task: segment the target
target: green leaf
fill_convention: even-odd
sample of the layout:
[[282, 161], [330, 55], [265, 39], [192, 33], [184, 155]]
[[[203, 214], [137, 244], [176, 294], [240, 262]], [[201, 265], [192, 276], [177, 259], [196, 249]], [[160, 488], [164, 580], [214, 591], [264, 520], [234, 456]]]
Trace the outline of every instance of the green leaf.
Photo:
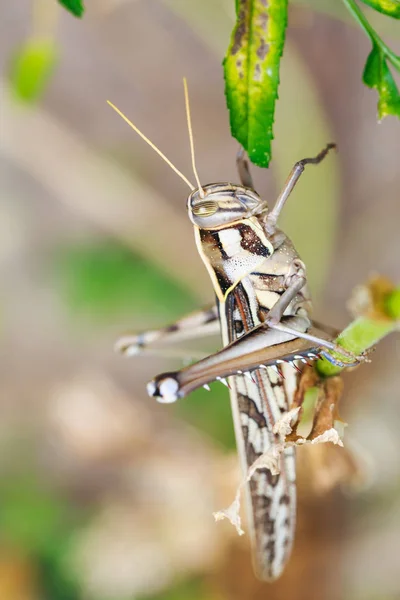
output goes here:
[[232, 33], [231, 41], [224, 62], [225, 91], [230, 117], [231, 130], [232, 134], [246, 150], [251, 161], [262, 167], [268, 167], [271, 156], [271, 142], [273, 138], [273, 128], [275, 105], [278, 94], [280, 61], [284, 47], [288, 5], [287, 0], [237, 0], [237, 21]]
[[371, 53], [369, 55], [364, 69], [363, 78], [364, 83], [369, 87], [377, 90], [379, 96], [378, 103], [378, 114], [380, 120], [388, 115], [394, 115], [400, 117], [400, 96], [398, 88], [394, 79], [389, 69], [385, 55], [379, 47], [374, 43]]
[[58, 58], [58, 52], [55, 42], [51, 40], [30, 39], [19, 50], [13, 58], [10, 71], [10, 81], [12, 90], [15, 96], [19, 99], [29, 103], [34, 102], [40, 98], [45, 90], [52, 74]]
[[174, 318], [195, 307], [195, 300], [182, 285], [168, 277], [156, 266], [141, 256], [132, 252], [125, 247], [109, 241], [68, 248], [63, 248], [56, 253], [55, 264], [58, 279], [61, 283], [61, 292], [72, 314], [82, 314], [95, 320], [108, 319], [124, 314], [157, 315], [163, 319]]
[[82, 18], [85, 8], [83, 2], [80, 0], [59, 0], [59, 3], [63, 6], [71, 13], [75, 16], [80, 18], [81, 16]]
[[400, 73], [400, 57], [393, 52], [378, 35], [354, 0], [343, 0], [351, 14], [363, 29], [370, 39], [372, 44], [372, 50], [368, 58], [364, 69], [363, 78], [364, 83], [369, 87], [377, 90], [379, 95], [378, 106], [378, 114], [380, 119], [388, 115], [394, 115], [400, 117], [400, 98], [397, 86], [389, 69], [387, 62], [388, 60]]
[[396, 19], [400, 19], [400, 0], [361, 0], [366, 4], [378, 11], [386, 15]]

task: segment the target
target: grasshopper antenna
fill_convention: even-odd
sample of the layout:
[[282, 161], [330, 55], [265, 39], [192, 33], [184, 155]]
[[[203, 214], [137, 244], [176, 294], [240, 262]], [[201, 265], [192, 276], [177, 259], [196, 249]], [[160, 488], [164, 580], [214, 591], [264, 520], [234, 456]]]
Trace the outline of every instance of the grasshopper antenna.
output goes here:
[[107, 102], [124, 121], [148, 144], [154, 151], [158, 153], [161, 157], [170, 167], [189, 187], [192, 191], [196, 188], [194, 186], [172, 162], [163, 154], [161, 150], [142, 133], [111, 101], [107, 100]]
[[202, 188], [196, 167], [195, 160], [194, 144], [190, 109], [189, 96], [187, 82], [186, 78], [184, 76], [183, 81], [184, 88], [185, 104], [186, 112], [188, 129], [190, 144], [192, 164], [193, 172], [198, 186], [200, 197], [204, 197], [204, 191]]

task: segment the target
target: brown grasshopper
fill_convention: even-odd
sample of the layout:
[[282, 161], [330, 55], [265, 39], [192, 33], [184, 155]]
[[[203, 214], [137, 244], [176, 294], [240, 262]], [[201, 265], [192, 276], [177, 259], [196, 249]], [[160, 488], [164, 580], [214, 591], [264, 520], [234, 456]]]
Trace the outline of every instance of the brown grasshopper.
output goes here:
[[[256, 574], [264, 580], [273, 580], [281, 574], [291, 552], [296, 520], [295, 447], [287, 447], [279, 456], [279, 473], [274, 474], [266, 467], [250, 470], [254, 462], [283, 441], [275, 426], [291, 408], [302, 367], [322, 355], [339, 366], [355, 366], [361, 360], [332, 343], [332, 332], [310, 320], [311, 303], [305, 266], [289, 238], [276, 226], [282, 209], [307, 164], [319, 164], [335, 145], [330, 143], [314, 158], [306, 158], [295, 164], [271, 211], [254, 189], [248, 163], [242, 149], [236, 158], [241, 185], [226, 183], [200, 184], [195, 165], [187, 90], [185, 82], [185, 94], [194, 173], [198, 184], [197, 189], [172, 165], [174, 169], [192, 189], [187, 202], [188, 217], [193, 224], [197, 248], [210, 276], [216, 297], [216, 305], [185, 317], [166, 328], [121, 338], [117, 348], [128, 356], [151, 348], [162, 342], [191, 338], [220, 331], [222, 335], [223, 349], [179, 371], [160, 374], [146, 386], [149, 394], [160, 402], [173, 402], [203, 385], [209, 390], [209, 383], [217, 379], [229, 386], [237, 447], [243, 472], [248, 479], [246, 489], [248, 526], [251, 534]], [[111, 106], [154, 148], [152, 144], [117, 108]], [[160, 155], [171, 164], [159, 150], [155, 148]]]

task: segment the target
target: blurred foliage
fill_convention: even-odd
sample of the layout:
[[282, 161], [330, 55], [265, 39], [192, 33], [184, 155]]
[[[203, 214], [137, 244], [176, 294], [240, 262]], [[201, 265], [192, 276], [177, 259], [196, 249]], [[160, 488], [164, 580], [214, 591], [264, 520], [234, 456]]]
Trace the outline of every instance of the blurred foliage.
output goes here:
[[34, 478], [34, 474], [24, 475], [15, 473], [0, 481], [0, 546], [13, 548], [29, 558], [40, 578], [42, 588], [40, 597], [44, 600], [75, 600], [79, 597], [77, 593], [77, 584], [70, 576], [66, 568], [65, 561], [72, 537], [80, 524], [82, 517], [62, 495], [56, 493], [44, 482]]
[[[374, 30], [361, 11], [354, 0], [343, 0], [351, 13], [370, 38], [372, 45], [372, 50], [369, 55], [364, 69], [363, 78], [364, 83], [369, 87], [377, 90], [379, 98], [378, 101], [378, 112], [379, 120], [389, 115], [393, 115], [400, 118], [400, 94], [398, 88], [389, 68], [388, 61], [400, 72], [400, 56], [398, 56], [388, 47]], [[389, 13], [389, 9], [399, 8], [398, 2], [381, 0], [367, 3], [381, 6], [381, 12]]]
[[399, 0], [361, 0], [366, 4], [385, 15], [398, 19], [400, 19], [400, 4]]
[[10, 81], [12, 91], [17, 98], [25, 102], [30, 103], [37, 101], [42, 95], [47, 86], [52, 75], [58, 60], [58, 49], [55, 41], [47, 39], [29, 39], [16, 53], [11, 63], [10, 74]]
[[61, 248], [55, 253], [54, 266], [62, 295], [73, 316], [82, 314], [95, 320], [109, 319], [122, 314], [158, 315], [162, 319], [171, 319], [191, 310], [195, 307], [195, 299], [181, 284], [170, 279], [163, 271], [148, 260], [114, 241], [101, 241], [98, 243]]
[[230, 115], [231, 133], [245, 149], [253, 163], [261, 167], [268, 167], [271, 157], [271, 142], [273, 138], [273, 126], [276, 101], [278, 94], [280, 59], [282, 55], [288, 16], [288, 0], [269, 0], [268, 4], [260, 0], [237, 0], [237, 20], [231, 36], [231, 41], [224, 62], [225, 88], [227, 103]]
[[[0, 483], [0, 555], [7, 553], [11, 560], [15, 560], [15, 569], [19, 570], [30, 565], [35, 576], [25, 584], [32, 587], [26, 598], [37, 598], [41, 600], [78, 600], [88, 597], [83, 595], [80, 583], [72, 573], [70, 558], [77, 535], [88, 520], [87, 510], [77, 507], [64, 495], [55, 492], [50, 485], [37, 477], [37, 473], [32, 472], [27, 474], [17, 472], [1, 478]], [[213, 600], [202, 578], [191, 578], [177, 583], [159, 594], [140, 597], [140, 600], [205, 600]], [[119, 600], [121, 596], [117, 595], [109, 600]], [[25, 562], [19, 564], [21, 557], [26, 557]], [[0, 594], [5, 589], [0, 584]], [[3, 600], [15, 600], [7, 596]], [[39, 583], [41, 590], [36, 590]]]
[[236, 445], [229, 396], [227, 388], [221, 382], [215, 382], [211, 384], [211, 392], [201, 388], [190, 394], [190, 397], [186, 398], [181, 401], [176, 403], [174, 409], [178, 415], [212, 438], [214, 442], [229, 450], [235, 449]]
[[77, 17], [82, 17], [85, 9], [84, 4], [81, 0], [58, 0], [60, 4], [66, 8], [72, 14]]
[[385, 310], [388, 316], [392, 319], [400, 320], [400, 287], [391, 292], [386, 296], [384, 301], [385, 305]]
[[213, 596], [210, 596], [210, 592], [205, 586], [203, 580], [196, 578], [198, 579], [191, 579], [186, 581], [180, 582], [173, 586], [168, 590], [156, 595], [148, 596], [144, 598], [140, 598], [140, 600], [214, 600]]
[[66, 519], [66, 510], [62, 503], [62, 499], [54, 497], [46, 490], [44, 484], [26, 479], [11, 479], [1, 481], [1, 501], [0, 524], [2, 537], [11, 540], [20, 545], [30, 552], [35, 550], [41, 552], [51, 542], [65, 533]]

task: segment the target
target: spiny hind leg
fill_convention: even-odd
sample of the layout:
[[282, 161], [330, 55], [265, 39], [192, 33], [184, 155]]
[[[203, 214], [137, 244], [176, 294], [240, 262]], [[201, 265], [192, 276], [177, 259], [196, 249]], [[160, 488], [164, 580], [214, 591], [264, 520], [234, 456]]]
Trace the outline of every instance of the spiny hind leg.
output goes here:
[[315, 344], [299, 339], [299, 331], [305, 331], [309, 326], [309, 320], [304, 317], [285, 317], [284, 321], [296, 332], [288, 334], [265, 328], [263, 323], [219, 351], [179, 371], [161, 374], [149, 383], [147, 388], [149, 395], [155, 397], [161, 402], [167, 403], [172, 402], [202, 386], [207, 387], [209, 383], [215, 380], [224, 381], [227, 376], [238, 374], [251, 375], [247, 372], [260, 368], [266, 368], [290, 360], [317, 358]]
[[219, 332], [219, 324], [218, 311], [216, 306], [212, 306], [192, 313], [165, 327], [157, 330], [151, 330], [136, 334], [127, 334], [120, 337], [115, 344], [115, 350], [127, 356], [131, 356], [148, 351], [158, 344], [165, 344], [178, 342], [182, 340], [193, 339], [215, 334]]
[[[283, 333], [295, 335], [294, 334], [303, 339], [310, 341], [320, 348], [319, 354], [323, 356], [334, 365], [342, 368], [349, 367], [355, 367], [365, 360], [364, 355], [358, 356], [346, 350], [332, 341], [330, 341], [321, 337], [314, 332], [298, 332], [292, 328], [280, 323], [270, 325], [270, 328]], [[334, 357], [330, 352], [334, 352], [340, 355], [342, 359]], [[320, 350], [324, 348], [327, 350]]]
[[322, 330], [309, 325], [309, 320], [303, 316], [284, 317], [282, 324], [267, 329], [263, 323], [219, 351], [179, 371], [164, 373], [158, 376], [148, 384], [147, 389], [149, 395], [156, 398], [159, 402], [168, 403], [174, 402], [202, 386], [208, 388], [208, 384], [216, 380], [228, 385], [226, 378], [232, 375], [247, 375], [251, 379], [251, 371], [258, 369], [272, 368], [281, 375], [280, 365], [286, 362], [297, 368], [294, 361], [308, 363], [319, 358], [321, 354], [329, 356], [328, 360], [337, 360], [320, 349], [325, 348], [337, 351], [353, 362], [342, 363], [346, 366], [354, 366], [360, 363], [358, 357], [349, 356], [344, 349], [337, 346], [330, 341], [331, 337]]

